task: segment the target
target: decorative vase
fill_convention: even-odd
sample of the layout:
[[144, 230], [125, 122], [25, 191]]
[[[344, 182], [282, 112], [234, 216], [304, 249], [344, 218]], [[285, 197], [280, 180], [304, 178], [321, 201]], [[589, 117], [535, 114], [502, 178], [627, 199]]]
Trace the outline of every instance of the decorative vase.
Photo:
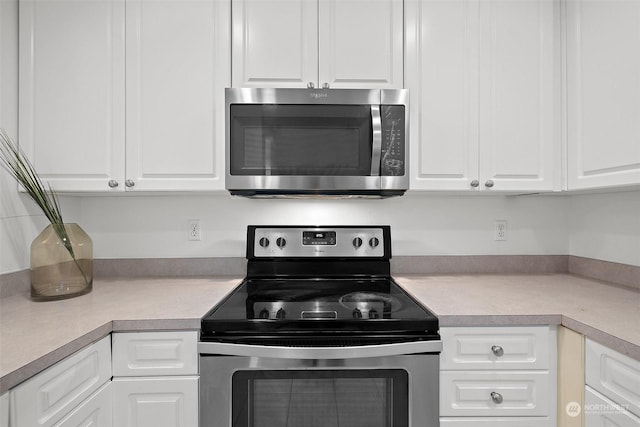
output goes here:
[[69, 298], [85, 294], [91, 291], [93, 278], [93, 247], [92, 240], [77, 223], [64, 224], [74, 257], [68, 249], [69, 243], [65, 244], [59, 237], [53, 226], [49, 224], [34, 240], [31, 245], [31, 299], [39, 301], [55, 300]]

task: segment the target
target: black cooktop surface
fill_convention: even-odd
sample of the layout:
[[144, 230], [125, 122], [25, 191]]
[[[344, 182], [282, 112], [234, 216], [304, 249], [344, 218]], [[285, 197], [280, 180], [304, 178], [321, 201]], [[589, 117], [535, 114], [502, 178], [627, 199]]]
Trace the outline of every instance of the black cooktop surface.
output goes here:
[[286, 279], [271, 278], [267, 279], [247, 279], [224, 300], [202, 318], [202, 338], [229, 334], [260, 334], [264, 335], [293, 334], [347, 334], [351, 335], [368, 334], [424, 334], [428, 332], [438, 334], [438, 320], [433, 314], [414, 300], [390, 278], [329, 278]]

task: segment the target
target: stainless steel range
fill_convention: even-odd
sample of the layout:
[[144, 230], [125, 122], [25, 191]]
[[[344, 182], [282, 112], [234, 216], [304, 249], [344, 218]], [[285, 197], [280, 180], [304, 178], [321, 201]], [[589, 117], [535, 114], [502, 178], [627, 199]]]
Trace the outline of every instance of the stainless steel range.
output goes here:
[[439, 354], [442, 348], [437, 318], [400, 288], [390, 275], [391, 242], [389, 226], [249, 226], [247, 236], [247, 277], [230, 295], [203, 317], [201, 325], [200, 360], [200, 426], [208, 427], [438, 427]]

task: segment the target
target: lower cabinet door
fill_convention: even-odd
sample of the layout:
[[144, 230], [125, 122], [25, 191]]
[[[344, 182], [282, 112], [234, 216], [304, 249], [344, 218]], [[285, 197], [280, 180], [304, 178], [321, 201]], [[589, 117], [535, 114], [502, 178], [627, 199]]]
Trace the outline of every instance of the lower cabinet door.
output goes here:
[[627, 410], [630, 405], [624, 404], [618, 404], [610, 400], [587, 385], [585, 388], [585, 398], [584, 413], [585, 427], [640, 427], [640, 418], [632, 414]]
[[198, 427], [198, 376], [177, 376], [175, 377], [139, 377], [113, 378], [114, 409], [113, 414], [113, 425], [120, 427]]
[[494, 426], [498, 427], [554, 427], [553, 420], [549, 417], [528, 418], [510, 417], [500, 418], [496, 417], [480, 418], [471, 418], [465, 417], [463, 418], [441, 418], [440, 421], [441, 427], [469, 427], [473, 426], [484, 427], [490, 427]]
[[112, 427], [112, 418], [113, 404], [112, 406], [111, 382], [108, 382], [92, 395], [83, 402], [53, 427]]

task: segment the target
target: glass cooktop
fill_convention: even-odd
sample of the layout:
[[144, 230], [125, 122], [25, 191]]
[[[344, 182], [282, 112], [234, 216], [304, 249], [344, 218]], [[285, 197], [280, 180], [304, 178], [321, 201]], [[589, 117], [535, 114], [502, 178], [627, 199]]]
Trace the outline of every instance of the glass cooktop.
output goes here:
[[271, 279], [247, 279], [223, 301], [202, 318], [202, 335], [226, 333], [335, 333], [339, 332], [355, 334], [362, 333], [423, 333], [428, 330], [437, 333], [438, 327], [437, 317], [418, 303], [389, 278], [297, 279]]

